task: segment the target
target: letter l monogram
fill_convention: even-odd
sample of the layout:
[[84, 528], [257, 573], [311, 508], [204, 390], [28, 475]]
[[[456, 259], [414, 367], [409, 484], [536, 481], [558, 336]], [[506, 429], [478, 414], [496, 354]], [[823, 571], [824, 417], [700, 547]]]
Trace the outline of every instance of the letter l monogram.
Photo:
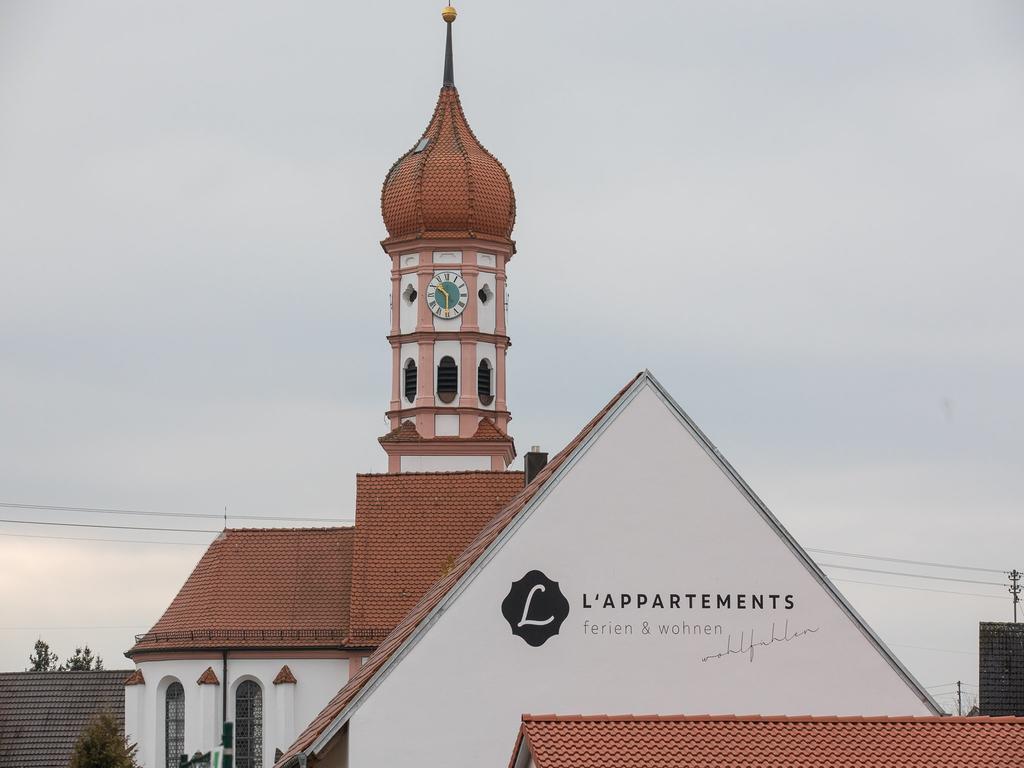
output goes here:
[[542, 592], [546, 590], [544, 584], [536, 584], [531, 589], [526, 599], [523, 612], [522, 617], [517, 626], [522, 627], [528, 625], [544, 626], [554, 621], [555, 617], [552, 616], [545, 620], [541, 621], [526, 618], [528, 616], [533, 596], [538, 590]]

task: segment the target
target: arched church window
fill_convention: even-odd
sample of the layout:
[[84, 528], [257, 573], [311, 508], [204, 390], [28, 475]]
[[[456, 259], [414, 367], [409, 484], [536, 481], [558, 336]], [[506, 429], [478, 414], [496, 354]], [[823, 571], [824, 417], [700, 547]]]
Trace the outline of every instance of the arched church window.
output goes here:
[[492, 389], [492, 370], [490, 362], [485, 359], [480, 362], [478, 369], [478, 397], [482, 405], [490, 405], [493, 400]]
[[454, 401], [458, 390], [458, 367], [454, 359], [449, 356], [444, 356], [439, 363], [437, 370], [437, 394], [440, 400], [445, 403], [450, 403]]
[[167, 688], [165, 694], [165, 760], [166, 768], [178, 768], [180, 756], [184, 753], [185, 702], [183, 685], [179, 682], [173, 682]]
[[251, 680], [246, 680], [237, 687], [235, 699], [235, 765], [239, 768], [262, 768], [263, 730], [263, 696], [259, 684]]
[[411, 359], [407, 361], [404, 370], [404, 394], [405, 398], [409, 403], [413, 403], [416, 398], [418, 374], [416, 363]]

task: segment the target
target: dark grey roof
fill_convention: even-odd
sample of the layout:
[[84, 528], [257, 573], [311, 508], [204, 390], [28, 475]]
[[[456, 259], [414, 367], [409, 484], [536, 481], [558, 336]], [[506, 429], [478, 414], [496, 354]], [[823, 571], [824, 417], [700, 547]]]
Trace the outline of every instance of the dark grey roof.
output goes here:
[[1024, 716], [1024, 623], [981, 622], [979, 626], [979, 708], [982, 715], [994, 716], [1011, 715]]
[[132, 670], [105, 670], [82, 672], [34, 672], [0, 673], [0, 768], [66, 768], [80, 732], [94, 715], [105, 710], [111, 712], [123, 729], [124, 709], [124, 682]]

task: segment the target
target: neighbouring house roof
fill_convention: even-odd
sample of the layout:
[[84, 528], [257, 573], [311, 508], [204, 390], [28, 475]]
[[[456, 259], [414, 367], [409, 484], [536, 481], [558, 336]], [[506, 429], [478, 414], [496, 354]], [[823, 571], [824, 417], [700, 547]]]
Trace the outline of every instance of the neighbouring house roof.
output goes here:
[[354, 530], [350, 527], [327, 528], [227, 529], [212, 543], [165, 612], [149, 632], [139, 637], [127, 656], [148, 652], [182, 649], [227, 648], [317, 648], [341, 646], [348, 632], [352, 553]]
[[354, 700], [364, 687], [388, 662], [392, 654], [404, 645], [419, 625], [444, 598], [525, 506], [574, 452], [645, 373], [641, 372], [630, 381], [537, 475], [532, 482], [511, 499], [505, 507], [489, 521], [461, 554], [454, 560], [450, 569], [442, 575], [406, 615], [361, 667], [298, 737], [286, 753], [277, 761], [277, 765], [284, 765], [297, 755], [310, 749]]
[[456, 559], [480, 531], [523, 487], [523, 472], [468, 471], [436, 473], [366, 474], [357, 476], [355, 543], [354, 547], [349, 645], [377, 646], [420, 599], [429, 587], [452, 568]]
[[113, 715], [123, 731], [124, 707], [124, 685], [133, 670], [103, 670], [101, 671], [0, 673], [0, 768], [66, 768], [75, 744], [82, 730], [96, 714], [106, 711]]
[[888, 766], [903, 768], [960, 768], [964, 766], [998, 768], [1024, 765], [1024, 718], [882, 717], [651, 716], [580, 716], [524, 715], [509, 768], [526, 766], [524, 750], [528, 752], [537, 768], [647, 768], [651, 766], [671, 766], [675, 768], [753, 768], [768, 765], [807, 768], [877, 768]]
[[1024, 624], [999, 622], [981, 622], [979, 626], [979, 709], [982, 714], [995, 716], [1008, 715], [1024, 715]]

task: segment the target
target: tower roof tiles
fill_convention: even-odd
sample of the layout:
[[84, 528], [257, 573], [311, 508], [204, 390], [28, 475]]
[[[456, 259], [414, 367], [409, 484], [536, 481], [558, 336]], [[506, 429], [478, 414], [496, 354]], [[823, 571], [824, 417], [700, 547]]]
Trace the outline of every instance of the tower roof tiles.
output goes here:
[[509, 242], [515, 219], [515, 196], [509, 175], [502, 164], [481, 145], [470, 127], [462, 107], [452, 72], [451, 28], [453, 16], [447, 18], [447, 38], [444, 80], [432, 118], [417, 143], [394, 163], [384, 181], [381, 196], [382, 215], [391, 241], [413, 238], [465, 238], [485, 237]]

